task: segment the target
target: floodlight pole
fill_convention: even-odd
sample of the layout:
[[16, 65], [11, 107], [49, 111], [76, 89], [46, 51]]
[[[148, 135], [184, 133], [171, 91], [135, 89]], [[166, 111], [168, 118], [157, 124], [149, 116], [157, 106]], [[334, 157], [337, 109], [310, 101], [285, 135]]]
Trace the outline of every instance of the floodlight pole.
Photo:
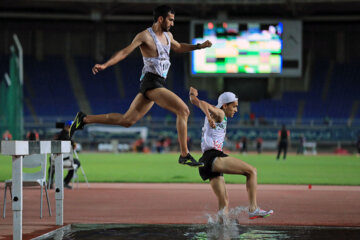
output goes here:
[[18, 55], [19, 61], [18, 59], [19, 67], [20, 82], [22, 86], [23, 84], [23, 51], [22, 46], [19, 40], [17, 35], [15, 34], [14, 33], [13, 38], [14, 40], [17, 48], [18, 50]]
[[24, 130], [24, 119], [23, 114], [24, 116], [23, 110], [24, 112], [23, 105], [23, 100], [24, 102], [23, 95], [23, 86], [24, 80], [23, 61], [23, 49], [18, 37], [15, 33], [13, 36], [14, 41], [18, 51], [18, 56], [17, 60], [19, 69], [19, 79], [21, 91], [19, 92], [20, 96], [21, 107], [22, 109], [20, 111], [20, 124], [20, 138], [24, 137], [23, 136]]

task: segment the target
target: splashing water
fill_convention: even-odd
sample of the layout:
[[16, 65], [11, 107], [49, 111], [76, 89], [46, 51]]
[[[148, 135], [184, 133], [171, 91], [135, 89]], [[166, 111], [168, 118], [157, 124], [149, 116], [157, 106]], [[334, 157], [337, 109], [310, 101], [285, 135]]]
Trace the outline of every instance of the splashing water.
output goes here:
[[225, 240], [238, 239], [240, 234], [240, 227], [237, 220], [242, 213], [247, 213], [249, 208], [240, 206], [229, 210], [227, 214], [224, 210], [220, 210], [220, 211], [213, 215], [209, 214], [205, 214], [208, 220], [206, 227], [206, 232], [200, 232], [195, 234], [190, 240]]

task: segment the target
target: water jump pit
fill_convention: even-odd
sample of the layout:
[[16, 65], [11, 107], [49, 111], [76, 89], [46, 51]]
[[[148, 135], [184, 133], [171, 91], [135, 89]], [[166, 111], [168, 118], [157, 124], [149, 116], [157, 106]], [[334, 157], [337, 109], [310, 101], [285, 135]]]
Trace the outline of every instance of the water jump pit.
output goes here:
[[245, 239], [256, 239], [260, 240], [277, 239], [279, 240], [286, 239], [318, 240], [323, 239], [356, 239], [360, 234], [360, 228], [348, 227], [327, 227], [305, 226], [241, 226], [234, 222], [226, 225], [222, 224], [199, 224], [185, 225], [163, 224], [159, 225], [151, 224], [71, 224], [33, 239], [36, 240], [103, 240], [107, 239], [118, 240], [137, 240], [141, 239], [152, 240], [222, 240]]

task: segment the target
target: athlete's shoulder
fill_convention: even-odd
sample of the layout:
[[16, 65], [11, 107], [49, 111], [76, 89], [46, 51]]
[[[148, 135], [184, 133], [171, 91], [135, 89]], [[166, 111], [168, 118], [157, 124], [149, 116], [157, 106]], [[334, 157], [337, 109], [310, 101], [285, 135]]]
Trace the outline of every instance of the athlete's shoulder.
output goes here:
[[145, 42], [149, 41], [150, 38], [151, 40], [151, 36], [148, 30], [146, 29], [140, 32], [136, 35], [135, 39], [139, 40], [137, 41]]
[[148, 30], [146, 29], [142, 31], [137, 34], [139, 37], [146, 37], [150, 36], [150, 34]]
[[170, 38], [173, 39], [173, 35], [169, 30], [167, 33]]
[[220, 110], [219, 113], [219, 121], [223, 122], [223, 121], [227, 122], [227, 118], [224, 111], [220, 109], [218, 110]]
[[214, 120], [218, 123], [220, 123], [224, 121], [226, 116], [225, 117], [225, 112], [222, 110], [213, 106], [213, 110], [215, 111], [209, 110], [213, 112], [212, 113]]

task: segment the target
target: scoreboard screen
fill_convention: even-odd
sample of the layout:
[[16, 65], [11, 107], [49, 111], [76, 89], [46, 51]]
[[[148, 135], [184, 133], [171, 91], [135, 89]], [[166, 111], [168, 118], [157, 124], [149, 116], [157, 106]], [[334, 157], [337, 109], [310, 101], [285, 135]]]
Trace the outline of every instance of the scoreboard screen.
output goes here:
[[242, 74], [281, 73], [282, 69], [282, 39], [283, 25], [281, 22], [267, 23], [248, 23], [226, 22], [209, 22], [195, 24], [195, 35], [192, 39], [193, 44], [201, 43], [209, 39], [213, 43], [212, 47], [192, 52], [191, 61], [191, 70], [193, 75], [200, 74]]

